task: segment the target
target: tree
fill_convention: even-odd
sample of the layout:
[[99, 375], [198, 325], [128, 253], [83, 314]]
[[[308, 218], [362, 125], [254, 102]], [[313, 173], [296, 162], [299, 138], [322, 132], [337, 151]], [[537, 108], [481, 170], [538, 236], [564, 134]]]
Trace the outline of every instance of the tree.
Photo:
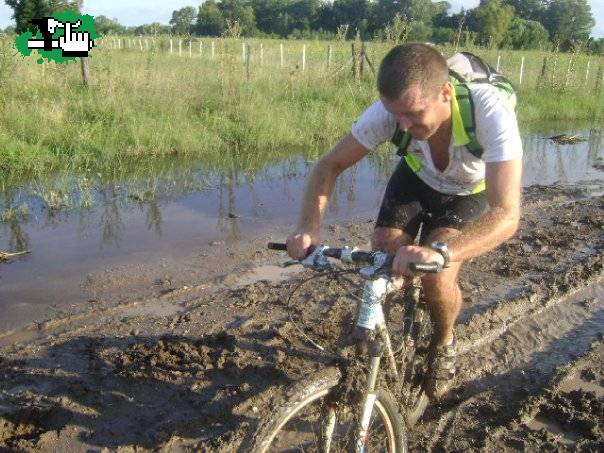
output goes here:
[[221, 10], [224, 18], [234, 23], [236, 22], [241, 29], [242, 34], [245, 36], [253, 35], [256, 30], [256, 22], [253, 7], [242, 0], [223, 0], [220, 4]]
[[526, 20], [541, 21], [546, 8], [548, 2], [543, 0], [503, 0], [503, 4], [509, 5], [514, 7], [516, 16]]
[[106, 35], [119, 34], [124, 32], [124, 27], [118, 23], [117, 18], [111, 19], [103, 15], [99, 15], [94, 18], [95, 24], [95, 29], [98, 33], [102, 35]]
[[206, 0], [199, 8], [199, 12], [197, 16], [197, 21], [195, 29], [197, 34], [208, 36], [220, 36], [224, 32], [225, 26], [225, 20], [220, 9], [214, 0]]
[[499, 46], [505, 37], [512, 22], [514, 15], [514, 7], [502, 4], [502, 0], [482, 0], [480, 5], [475, 10], [475, 14], [479, 25], [478, 29], [479, 35], [479, 39], [483, 44], [487, 44], [493, 46]]
[[548, 31], [554, 43], [559, 43], [565, 40], [579, 40], [584, 41], [588, 39], [595, 22], [592, 15], [590, 6], [586, 0], [552, 0], [547, 9], [543, 19], [543, 24]]
[[59, 12], [67, 10], [71, 10], [75, 11], [80, 12], [83, 5], [83, 0], [48, 0], [49, 9], [51, 13]]
[[604, 38], [600, 38], [598, 39], [592, 40], [589, 45], [588, 50], [591, 53], [597, 55], [604, 55]]
[[182, 8], [178, 10], [173, 11], [171, 19], [169, 23], [172, 27], [173, 32], [178, 35], [186, 35], [191, 34], [194, 21], [196, 17], [195, 8], [190, 6]]
[[546, 29], [538, 21], [528, 20], [518, 17], [514, 17], [504, 40], [503, 45], [506, 47], [511, 47], [515, 49], [543, 49], [550, 46], [549, 35]]
[[336, 26], [349, 24], [349, 33], [354, 36], [354, 35], [358, 29], [363, 37], [367, 28], [366, 18], [369, 16], [369, 3], [365, 0], [334, 0], [332, 10], [335, 20]]
[[71, 10], [80, 11], [84, 0], [5, 0], [6, 4], [13, 9], [13, 17], [16, 23], [16, 32], [19, 34], [32, 29], [31, 20], [50, 16], [54, 13], [70, 9]]
[[13, 17], [16, 23], [16, 33], [20, 34], [28, 30], [32, 30], [33, 26], [30, 22], [34, 19], [45, 17], [51, 13], [48, 4], [43, 0], [5, 0], [5, 2], [9, 7], [13, 8]]

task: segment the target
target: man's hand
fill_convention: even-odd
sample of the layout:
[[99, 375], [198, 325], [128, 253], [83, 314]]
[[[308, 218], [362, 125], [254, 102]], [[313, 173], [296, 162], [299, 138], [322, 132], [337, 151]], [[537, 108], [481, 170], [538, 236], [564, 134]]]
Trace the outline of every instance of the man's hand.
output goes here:
[[319, 240], [319, 236], [306, 232], [295, 232], [288, 237], [286, 242], [288, 254], [292, 259], [301, 260], [305, 258], [308, 254], [311, 246], [318, 244]]
[[410, 276], [415, 275], [409, 268], [409, 263], [436, 263], [442, 266], [444, 265], [444, 258], [440, 253], [430, 248], [413, 245], [406, 245], [399, 248], [395, 256], [392, 267], [395, 275], [399, 277], [403, 275]]

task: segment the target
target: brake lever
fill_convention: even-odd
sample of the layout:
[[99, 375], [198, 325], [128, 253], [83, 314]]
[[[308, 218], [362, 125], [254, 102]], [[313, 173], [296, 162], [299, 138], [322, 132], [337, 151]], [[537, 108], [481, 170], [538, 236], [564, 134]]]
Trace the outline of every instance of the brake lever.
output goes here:
[[384, 266], [388, 257], [387, 253], [379, 252], [375, 252], [373, 258], [373, 265], [361, 268], [359, 272], [362, 277], [370, 279], [378, 275], [382, 272], [385, 272]]
[[324, 270], [332, 268], [327, 258], [322, 252], [330, 247], [325, 245], [321, 245], [316, 247], [307, 257], [299, 262], [306, 268], [310, 268]]

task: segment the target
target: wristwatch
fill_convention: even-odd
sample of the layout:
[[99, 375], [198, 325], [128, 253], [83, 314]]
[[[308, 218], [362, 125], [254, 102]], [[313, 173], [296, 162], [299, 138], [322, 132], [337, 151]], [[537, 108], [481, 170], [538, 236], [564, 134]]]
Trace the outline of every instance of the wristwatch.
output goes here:
[[450, 260], [450, 256], [447, 243], [439, 241], [435, 241], [431, 243], [430, 248], [438, 252], [443, 256], [444, 262], [443, 267], [445, 268], [449, 267]]

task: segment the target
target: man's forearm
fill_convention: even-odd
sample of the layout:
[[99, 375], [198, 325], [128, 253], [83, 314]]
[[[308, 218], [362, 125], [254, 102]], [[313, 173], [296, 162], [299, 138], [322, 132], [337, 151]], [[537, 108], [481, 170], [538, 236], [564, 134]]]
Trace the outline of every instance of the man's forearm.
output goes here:
[[448, 241], [448, 245], [450, 252], [452, 261], [462, 261], [479, 256], [498, 246], [500, 244], [511, 237], [516, 232], [519, 221], [519, 209], [514, 209], [508, 210], [496, 207], [491, 209], [461, 230], [461, 234]]
[[328, 165], [323, 165], [320, 161], [313, 169], [306, 185], [300, 215], [298, 222], [298, 229], [315, 233], [319, 233], [321, 226], [321, 221], [330, 197], [333, 191], [337, 177], [337, 173]]

